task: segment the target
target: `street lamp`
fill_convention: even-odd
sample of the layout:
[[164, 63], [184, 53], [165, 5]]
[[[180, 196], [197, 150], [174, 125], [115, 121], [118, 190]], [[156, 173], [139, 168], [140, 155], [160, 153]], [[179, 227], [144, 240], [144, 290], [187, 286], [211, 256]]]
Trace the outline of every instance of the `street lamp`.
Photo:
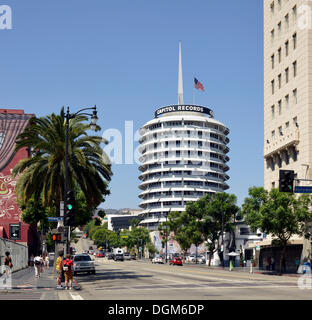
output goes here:
[[[67, 107], [66, 120], [66, 125], [65, 146], [65, 175], [64, 196], [64, 208], [67, 208], [66, 197], [67, 192], [69, 188], [68, 185], [68, 148], [69, 126], [69, 120], [74, 118], [78, 115], [84, 115], [91, 116], [91, 120], [90, 127], [93, 130], [97, 129], [96, 128], [96, 123], [98, 119], [97, 115], [96, 106], [96, 104], [94, 107], [86, 108], [81, 109], [75, 113], [71, 114], [70, 115], [69, 108], [70, 107]], [[66, 248], [65, 252], [66, 254], [69, 250], [70, 230], [70, 226], [66, 226], [67, 231], [67, 235]], [[93, 110], [92, 114], [82, 112], [87, 110]]]

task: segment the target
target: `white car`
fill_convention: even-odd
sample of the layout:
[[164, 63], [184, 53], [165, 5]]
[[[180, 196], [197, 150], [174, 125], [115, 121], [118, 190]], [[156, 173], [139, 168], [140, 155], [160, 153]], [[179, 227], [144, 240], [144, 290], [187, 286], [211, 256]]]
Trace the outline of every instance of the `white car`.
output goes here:
[[190, 263], [194, 263], [195, 261], [196, 256], [194, 255], [190, 255], [186, 257], [186, 262]]
[[152, 263], [154, 264], [158, 263], [163, 264], [164, 262], [163, 263], [163, 258], [160, 256], [156, 256], [152, 259]]

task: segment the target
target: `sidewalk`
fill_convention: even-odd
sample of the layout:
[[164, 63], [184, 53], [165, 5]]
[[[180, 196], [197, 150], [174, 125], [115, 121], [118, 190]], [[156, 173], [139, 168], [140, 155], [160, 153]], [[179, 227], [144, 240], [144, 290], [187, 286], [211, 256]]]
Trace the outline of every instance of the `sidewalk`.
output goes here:
[[31, 299], [50, 300], [54, 300], [58, 299], [55, 288], [56, 286], [56, 281], [52, 274], [53, 267], [49, 267], [49, 269], [44, 269], [44, 273], [41, 273], [40, 278], [36, 278], [34, 268], [28, 268], [12, 273], [11, 289], [4, 289], [0, 290], [0, 299], [7, 299], [12, 294], [14, 297], [20, 294], [22, 300], [27, 300]]
[[[196, 268], [203, 268], [207, 270], [220, 270], [231, 272], [238, 272], [250, 273], [250, 267], [236, 267], [231, 271], [229, 269], [229, 267], [215, 266], [208, 266], [205, 264], [186, 263], [183, 265]], [[253, 272], [254, 274], [273, 275], [277, 276], [300, 277], [302, 276], [302, 274], [292, 273], [284, 273], [280, 274], [276, 271], [269, 271], [262, 269], [257, 268], [253, 268]], [[150, 259], [143, 258], [141, 259], [134, 260], [134, 261], [142, 263], [151, 263]]]

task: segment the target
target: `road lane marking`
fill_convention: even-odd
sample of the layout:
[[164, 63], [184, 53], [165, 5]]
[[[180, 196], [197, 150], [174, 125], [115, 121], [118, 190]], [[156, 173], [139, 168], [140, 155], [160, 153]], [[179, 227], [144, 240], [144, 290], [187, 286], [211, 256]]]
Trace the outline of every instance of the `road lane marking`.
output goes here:
[[195, 290], [220, 289], [253, 289], [257, 288], [266, 289], [287, 288], [295, 288], [299, 289], [298, 286], [282, 286], [278, 285], [270, 286], [239, 286], [202, 286], [200, 285], [192, 287], [186, 286], [182, 287], [172, 287], [172, 288], [165, 285], [164, 286], [158, 287], [149, 288], [129, 287], [121, 287], [99, 288], [95, 288], [95, 290], [106, 291], [118, 291], [127, 290], [131, 291], [146, 290], [153, 290], [151, 291], [160, 290], [165, 290], [169, 289], [176, 290], [184, 290], [186, 289], [191, 290]]
[[73, 300], [84, 300], [79, 294], [75, 294], [75, 295], [70, 292], [70, 294]]

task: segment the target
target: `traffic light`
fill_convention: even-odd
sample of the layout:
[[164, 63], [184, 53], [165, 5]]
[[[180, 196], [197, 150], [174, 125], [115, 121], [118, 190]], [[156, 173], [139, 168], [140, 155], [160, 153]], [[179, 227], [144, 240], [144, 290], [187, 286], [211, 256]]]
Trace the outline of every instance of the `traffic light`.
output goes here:
[[66, 193], [65, 205], [65, 209], [64, 220], [65, 226], [69, 226], [73, 225], [74, 221], [74, 214], [75, 198], [75, 194], [73, 190], [68, 190]]
[[294, 175], [294, 171], [292, 170], [280, 170], [279, 173], [279, 191], [282, 192], [286, 192], [293, 193]]
[[52, 236], [52, 240], [56, 242], [61, 242], [61, 234], [59, 233], [53, 233]]

